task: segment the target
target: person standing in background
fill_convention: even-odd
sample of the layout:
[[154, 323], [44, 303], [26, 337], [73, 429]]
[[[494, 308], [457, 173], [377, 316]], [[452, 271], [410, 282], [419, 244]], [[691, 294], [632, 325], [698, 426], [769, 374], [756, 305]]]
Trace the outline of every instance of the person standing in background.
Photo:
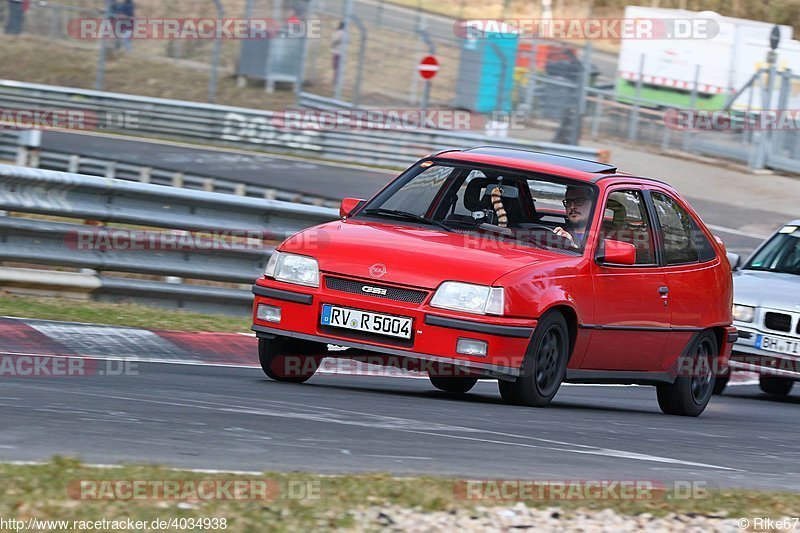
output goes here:
[[117, 36], [115, 49], [119, 49], [120, 45], [124, 46], [126, 53], [132, 53], [133, 20], [135, 16], [135, 6], [132, 0], [117, 0], [112, 6], [111, 19]]

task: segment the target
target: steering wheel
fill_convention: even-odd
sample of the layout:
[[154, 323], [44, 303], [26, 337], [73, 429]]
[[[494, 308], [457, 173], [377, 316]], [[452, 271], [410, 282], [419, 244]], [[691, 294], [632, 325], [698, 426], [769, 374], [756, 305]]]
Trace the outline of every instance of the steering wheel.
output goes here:
[[570, 248], [574, 248], [578, 245], [572, 240], [555, 233], [554, 229], [548, 226], [540, 224], [528, 224], [525, 230], [539, 229], [537, 230], [544, 230], [561, 241], [560, 245], [569, 245]]

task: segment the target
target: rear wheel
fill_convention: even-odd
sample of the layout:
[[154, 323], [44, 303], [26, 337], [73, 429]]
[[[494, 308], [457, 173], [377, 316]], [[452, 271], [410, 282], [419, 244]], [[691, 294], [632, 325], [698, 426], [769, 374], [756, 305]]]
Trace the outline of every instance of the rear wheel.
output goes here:
[[451, 393], [465, 393], [472, 389], [478, 381], [477, 378], [449, 377], [443, 377], [431, 375], [429, 377], [433, 386], [440, 390]]
[[569, 353], [569, 339], [566, 321], [560, 313], [555, 312], [545, 316], [536, 327], [533, 339], [523, 361], [519, 377], [513, 382], [500, 380], [498, 383], [501, 396], [506, 403], [538, 407], [543, 407], [549, 404], [558, 391], [565, 374]]
[[713, 366], [718, 353], [716, 338], [710, 330], [701, 334], [689, 351], [691, 362], [689, 375], [684, 375], [683, 369], [673, 384], [657, 386], [657, 395], [659, 406], [665, 414], [697, 417], [704, 411], [712, 395], [715, 385]]
[[760, 375], [759, 379], [759, 385], [762, 391], [769, 394], [779, 396], [785, 396], [789, 394], [795, 381], [785, 378]]
[[267, 376], [276, 381], [295, 383], [303, 383], [312, 377], [318, 368], [323, 356], [317, 343], [284, 337], [268, 338], [259, 338], [259, 358], [262, 369]]

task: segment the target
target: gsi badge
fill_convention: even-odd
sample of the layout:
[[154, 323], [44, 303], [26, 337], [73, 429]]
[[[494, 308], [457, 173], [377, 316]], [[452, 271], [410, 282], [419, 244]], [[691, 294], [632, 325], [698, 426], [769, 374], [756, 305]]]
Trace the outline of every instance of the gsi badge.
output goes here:
[[372, 294], [381, 295], [385, 296], [387, 294], [387, 290], [382, 288], [377, 287], [367, 286], [366, 285], [361, 287], [363, 292]]

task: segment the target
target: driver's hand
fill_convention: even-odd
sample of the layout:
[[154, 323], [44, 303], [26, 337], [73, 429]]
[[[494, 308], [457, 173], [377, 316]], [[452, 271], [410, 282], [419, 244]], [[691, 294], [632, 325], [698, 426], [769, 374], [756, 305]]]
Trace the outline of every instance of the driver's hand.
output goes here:
[[574, 241], [574, 239], [572, 235], [566, 230], [561, 227], [557, 227], [552, 231], [556, 234], [568, 240], [573, 247], [577, 247], [577, 245]]
[[569, 240], [574, 242], [574, 240], [571, 234], [567, 231], [561, 227], [557, 227], [552, 231], [558, 235]]

